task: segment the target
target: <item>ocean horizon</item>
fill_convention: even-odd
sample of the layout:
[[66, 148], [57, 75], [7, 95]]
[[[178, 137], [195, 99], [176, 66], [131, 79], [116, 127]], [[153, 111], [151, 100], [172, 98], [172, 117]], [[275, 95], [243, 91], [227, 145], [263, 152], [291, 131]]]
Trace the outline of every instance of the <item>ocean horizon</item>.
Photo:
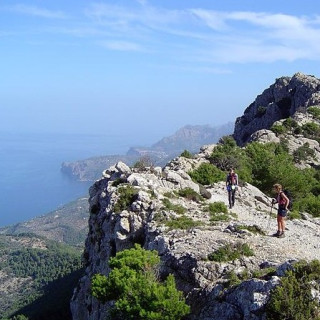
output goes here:
[[118, 154], [125, 154], [130, 146], [130, 141], [126, 141], [126, 137], [122, 136], [78, 134], [30, 133], [14, 133], [2, 132], [0, 136], [0, 209], [0, 227], [26, 221], [53, 211], [67, 203], [83, 196], [88, 196], [88, 190], [93, 182], [79, 182], [67, 176], [61, 172], [61, 162], [80, 160], [96, 156]]

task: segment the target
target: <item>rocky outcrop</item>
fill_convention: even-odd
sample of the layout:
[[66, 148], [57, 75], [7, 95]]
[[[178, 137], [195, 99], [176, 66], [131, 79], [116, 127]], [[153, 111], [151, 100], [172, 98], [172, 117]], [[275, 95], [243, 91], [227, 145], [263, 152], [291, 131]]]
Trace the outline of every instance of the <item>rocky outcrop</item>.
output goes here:
[[[84, 252], [85, 274], [75, 291], [71, 304], [73, 319], [80, 320], [104, 320], [110, 304], [100, 304], [90, 293], [90, 279], [94, 273], [109, 274], [108, 259], [121, 250], [132, 247], [134, 243], [140, 243], [144, 248], [158, 251], [161, 259], [160, 274], [164, 277], [170, 273], [174, 274], [178, 289], [183, 291], [193, 312], [186, 318], [190, 320], [265, 319], [264, 308], [272, 288], [279, 283], [280, 277], [293, 260], [300, 259], [312, 260], [320, 258], [319, 231], [320, 220], [305, 215], [305, 220], [294, 220], [287, 223], [288, 230], [286, 238], [280, 239], [268, 236], [276, 229], [276, 221], [271, 215], [270, 199], [254, 186], [248, 184], [238, 189], [236, 197], [236, 205], [232, 208], [229, 221], [222, 221], [212, 224], [206, 207], [211, 203], [220, 201], [227, 203], [224, 181], [205, 188], [211, 197], [199, 202], [186, 199], [173, 193], [187, 187], [199, 192], [199, 186], [192, 181], [187, 173], [189, 169], [206, 161], [206, 153], [213, 148], [207, 145], [194, 159], [176, 158], [164, 168], [158, 168], [137, 172], [124, 164], [120, 163], [103, 172], [103, 177], [90, 188], [90, 208], [89, 231]], [[219, 263], [208, 260], [208, 255], [226, 243], [248, 243], [254, 252], [254, 256], [241, 258], [227, 263]], [[245, 270], [249, 272], [271, 266], [275, 267], [278, 271], [269, 279], [253, 278], [244, 282], [240, 286], [226, 288], [228, 281], [228, 273], [232, 272], [239, 274]], [[185, 215], [198, 224], [186, 230], [180, 229], [171, 230], [164, 222], [179, 217], [177, 213], [165, 207], [163, 201], [171, 193], [170, 201], [187, 209]], [[116, 210], [121, 195], [120, 188], [134, 187], [136, 195], [126, 209]], [[256, 226], [268, 235], [255, 234], [247, 230], [238, 229], [239, 225]]]
[[320, 80], [313, 76], [305, 75], [301, 73], [297, 73], [292, 77], [282, 77], [276, 80], [274, 84], [273, 84], [260, 95], [258, 95], [254, 102], [247, 107], [243, 115], [236, 120], [234, 132], [234, 137], [238, 145], [242, 146], [249, 141], [250, 136], [257, 131], [263, 129], [270, 129], [273, 124], [277, 121], [292, 116], [297, 112], [304, 114], [309, 106], [320, 105]]

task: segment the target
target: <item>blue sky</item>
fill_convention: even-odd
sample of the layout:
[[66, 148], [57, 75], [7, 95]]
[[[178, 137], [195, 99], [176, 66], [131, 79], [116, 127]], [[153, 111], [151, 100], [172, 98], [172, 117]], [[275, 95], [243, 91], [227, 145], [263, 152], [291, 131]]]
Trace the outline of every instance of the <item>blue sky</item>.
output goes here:
[[2, 131], [89, 133], [113, 134], [120, 131], [124, 134], [139, 137], [143, 143], [149, 143], [171, 134], [186, 124], [201, 124], [218, 125], [235, 120], [256, 97], [279, 77], [301, 72], [319, 77], [320, 43], [320, 3], [315, 0], [296, 1], [218, 0], [152, 0], [100, 1], [66, 0], [26, 1], [0, 1], [1, 80], [0, 93], [1, 112], [0, 123]]

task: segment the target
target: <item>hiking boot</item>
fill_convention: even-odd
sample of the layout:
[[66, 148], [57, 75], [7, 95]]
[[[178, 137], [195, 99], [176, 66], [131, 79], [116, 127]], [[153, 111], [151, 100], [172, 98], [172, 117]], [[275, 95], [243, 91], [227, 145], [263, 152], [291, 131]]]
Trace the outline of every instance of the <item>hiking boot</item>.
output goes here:
[[281, 232], [278, 236], [278, 238], [284, 238], [285, 237], [285, 233], [283, 232]]
[[279, 230], [274, 234], [273, 235], [273, 236], [278, 237], [280, 236], [281, 232]]

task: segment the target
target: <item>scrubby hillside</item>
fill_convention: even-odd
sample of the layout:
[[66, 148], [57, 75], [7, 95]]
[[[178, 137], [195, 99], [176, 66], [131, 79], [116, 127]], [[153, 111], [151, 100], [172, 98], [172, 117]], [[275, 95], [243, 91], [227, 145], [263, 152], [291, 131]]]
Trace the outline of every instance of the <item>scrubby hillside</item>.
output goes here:
[[15, 315], [23, 315], [31, 319], [70, 319], [71, 315], [69, 305], [69, 301], [72, 295], [73, 289], [83, 272], [81, 261], [81, 252], [70, 247], [30, 234], [21, 234], [16, 236], [0, 235], [0, 311], [0, 319], [6, 319]]

